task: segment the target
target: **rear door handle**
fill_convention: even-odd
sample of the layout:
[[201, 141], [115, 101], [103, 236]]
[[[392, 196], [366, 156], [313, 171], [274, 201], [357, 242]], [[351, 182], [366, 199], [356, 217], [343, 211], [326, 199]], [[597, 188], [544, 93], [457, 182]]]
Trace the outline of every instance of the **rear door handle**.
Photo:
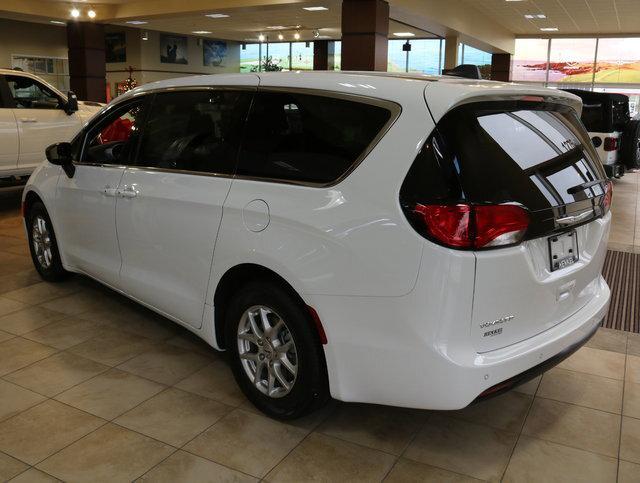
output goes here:
[[25, 123], [36, 123], [37, 121], [37, 119], [35, 118], [20, 118], [20, 122]]
[[106, 196], [112, 197], [116, 197], [118, 193], [118, 192], [117, 188], [112, 188], [108, 185], [103, 188], [103, 194]]
[[119, 195], [124, 198], [133, 198], [137, 197], [139, 191], [132, 186], [125, 186], [123, 189], [119, 190]]

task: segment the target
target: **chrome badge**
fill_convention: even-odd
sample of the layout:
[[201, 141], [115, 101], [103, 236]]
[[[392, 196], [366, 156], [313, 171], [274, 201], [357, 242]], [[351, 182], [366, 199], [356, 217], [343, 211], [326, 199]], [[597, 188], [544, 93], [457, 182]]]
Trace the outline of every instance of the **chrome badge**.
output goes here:
[[513, 315], [508, 315], [500, 318], [496, 320], [490, 322], [486, 322], [480, 325], [480, 328], [483, 329], [494, 326], [503, 324], [508, 322], [514, 319], [516, 317]]

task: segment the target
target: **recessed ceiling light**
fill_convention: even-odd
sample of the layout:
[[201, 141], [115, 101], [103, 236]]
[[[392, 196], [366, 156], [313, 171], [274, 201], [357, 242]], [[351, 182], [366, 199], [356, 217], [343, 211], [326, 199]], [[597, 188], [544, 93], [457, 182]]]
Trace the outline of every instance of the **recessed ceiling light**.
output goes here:
[[80, 16], [80, 12], [77, 8], [73, 8], [70, 12], [71, 16], [74, 18], [78, 18]]
[[278, 39], [280, 40], [284, 40], [284, 35], [280, 33], [279, 35], [278, 33]]
[[132, 20], [130, 21], [126, 21], [126, 23], [134, 25], [141, 25], [149, 23], [146, 21], [136, 20]]
[[226, 18], [230, 17], [230, 15], [219, 13], [215, 13], [211, 14], [205, 14], [206, 17], [213, 18]]
[[560, 30], [556, 27], [544, 27], [539, 29], [542, 31], [547, 31], [549, 32], [556, 31]]
[[397, 37], [414, 37], [415, 35], [414, 33], [410, 32], [394, 32], [393, 35]]
[[193, 34], [204, 35], [209, 34], [213, 33], [212, 32], [204, 30], [198, 30], [196, 31], [192, 31]]
[[51, 25], [52, 24], [61, 25], [66, 25], [66, 23], [62, 21], [54, 20], [50, 20]]
[[287, 28], [287, 27], [280, 25], [277, 25], [273, 26], [267, 26], [266, 29], [275, 30], [282, 30]]
[[265, 40], [265, 36], [262, 34], [261, 33], [258, 37], [258, 39], [261, 43], [262, 42]]
[[328, 8], [323, 6], [315, 6], [311, 7], [303, 7], [304, 10], [311, 11], [324, 11], [328, 10]]
[[94, 19], [96, 16], [96, 12], [92, 9], [90, 9], [87, 13], [88, 17], [92, 19]]
[[295, 32], [294, 35], [294, 39], [299, 40], [300, 38], [300, 34], [299, 32]]
[[546, 15], [542, 14], [525, 14], [524, 17], [528, 19], [545, 19], [547, 18]]

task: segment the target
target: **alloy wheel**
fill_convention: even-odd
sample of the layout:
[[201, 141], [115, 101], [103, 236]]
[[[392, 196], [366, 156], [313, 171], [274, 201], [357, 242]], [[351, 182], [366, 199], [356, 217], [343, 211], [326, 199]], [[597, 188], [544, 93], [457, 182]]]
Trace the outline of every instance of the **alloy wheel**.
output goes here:
[[41, 267], [45, 269], [50, 268], [53, 261], [52, 246], [51, 234], [50, 233], [47, 222], [42, 216], [38, 215], [32, 220], [32, 242], [36, 257]]
[[251, 307], [244, 312], [239, 323], [237, 335], [238, 353], [245, 373], [254, 386], [262, 393], [273, 398], [280, 398], [290, 393], [294, 386], [298, 372], [298, 359], [296, 347], [291, 333], [284, 320], [274, 311], [268, 307], [261, 305]]

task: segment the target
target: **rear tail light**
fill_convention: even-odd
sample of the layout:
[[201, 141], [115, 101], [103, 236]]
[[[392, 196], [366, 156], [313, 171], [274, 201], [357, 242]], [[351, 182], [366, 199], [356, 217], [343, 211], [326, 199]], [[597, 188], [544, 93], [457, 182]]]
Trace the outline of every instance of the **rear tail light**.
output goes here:
[[604, 141], [604, 150], [607, 151], [616, 151], [618, 148], [618, 138], [606, 137]]
[[523, 238], [529, 225], [530, 220], [528, 211], [520, 206], [511, 204], [489, 205], [473, 205], [467, 204], [445, 205], [427, 205], [419, 204], [414, 207], [414, 212], [418, 221], [420, 230], [428, 236], [443, 245], [451, 248], [478, 249], [518, 244]]
[[605, 185], [605, 194], [602, 202], [603, 206], [603, 214], [606, 214], [610, 209], [612, 201], [613, 189], [613, 184], [611, 181], [607, 181]]

